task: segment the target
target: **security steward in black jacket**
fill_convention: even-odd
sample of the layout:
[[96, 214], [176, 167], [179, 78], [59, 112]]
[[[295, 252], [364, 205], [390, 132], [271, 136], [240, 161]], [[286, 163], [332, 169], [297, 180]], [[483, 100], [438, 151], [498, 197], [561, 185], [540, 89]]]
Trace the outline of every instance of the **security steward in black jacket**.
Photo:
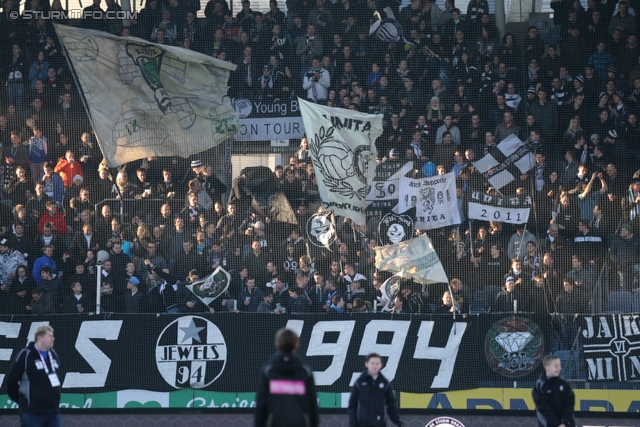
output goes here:
[[61, 421], [59, 411], [59, 406], [61, 394], [61, 377], [59, 373], [60, 360], [53, 347], [54, 340], [53, 329], [48, 325], [41, 325], [36, 328], [35, 335], [36, 343], [30, 342], [27, 347], [20, 351], [14, 361], [7, 376], [7, 390], [9, 397], [19, 405], [21, 421], [21, 425], [36, 425], [61, 426]]
[[576, 423], [574, 417], [575, 395], [569, 383], [560, 375], [562, 371], [561, 363], [558, 356], [552, 355], [548, 355], [543, 358], [544, 371], [534, 385], [532, 392], [532, 396], [536, 405], [536, 412], [539, 427], [575, 427]]
[[371, 353], [366, 358], [365, 365], [367, 368], [356, 381], [351, 390], [351, 394], [348, 407], [349, 423], [349, 427], [385, 427], [387, 415], [396, 426], [402, 426], [402, 421], [398, 413], [396, 406], [396, 400], [391, 386], [389, 382], [380, 372], [383, 366], [381, 356], [375, 353]]

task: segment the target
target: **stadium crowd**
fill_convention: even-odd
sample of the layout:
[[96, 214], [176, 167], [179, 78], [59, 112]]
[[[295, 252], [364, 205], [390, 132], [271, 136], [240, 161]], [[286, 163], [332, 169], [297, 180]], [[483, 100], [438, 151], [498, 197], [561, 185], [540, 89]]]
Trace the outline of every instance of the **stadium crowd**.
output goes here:
[[[392, 313], [417, 313], [521, 310], [545, 313], [581, 313], [600, 307], [593, 298], [605, 262], [611, 267], [609, 291], [638, 289], [640, 186], [640, 126], [637, 121], [640, 90], [640, 58], [634, 2], [589, 0], [586, 11], [578, 1], [554, 1], [554, 39], [546, 44], [532, 25], [522, 40], [509, 33], [499, 39], [486, 0], [472, 0], [464, 14], [449, 0], [441, 8], [428, 0], [414, 0], [400, 11], [396, 2], [288, 0], [286, 14], [271, 0], [269, 13], [253, 12], [248, 0], [234, 17], [225, 0], [207, 2], [204, 23], [195, 18], [201, 3], [191, 0], [149, 1], [128, 28], [115, 21], [85, 18], [80, 26], [195, 50], [238, 65], [229, 82], [231, 96], [266, 101], [300, 96], [330, 106], [384, 115], [384, 134], [377, 140], [378, 163], [414, 161], [414, 177], [455, 171], [462, 225], [428, 231], [451, 283], [426, 286], [403, 282]], [[102, 311], [122, 312], [344, 312], [377, 311], [381, 284], [390, 274], [375, 270], [376, 217], [365, 227], [356, 226], [349, 218], [337, 218], [338, 249], [321, 255], [307, 241], [305, 225], [320, 204], [318, 187], [305, 138], [287, 165], [274, 168], [274, 177], [296, 213], [298, 225], [285, 227], [253, 211], [241, 175], [229, 189], [216, 177], [212, 165], [197, 158], [147, 158], [111, 171], [105, 166], [50, 20], [16, 18], [17, 1], [6, 0], [0, 21], [0, 77], [3, 87], [0, 106], [0, 138], [3, 170], [0, 241], [0, 302], [4, 314], [86, 313], [94, 311], [97, 252], [107, 250], [110, 259], [103, 263]], [[529, 224], [517, 226], [495, 222], [468, 221], [467, 204], [471, 190], [496, 194], [471, 162], [498, 151], [497, 144], [514, 133], [535, 151], [535, 166], [500, 191], [504, 196], [524, 191], [533, 201]], [[184, 286], [211, 273], [219, 265], [234, 274], [227, 293], [207, 307]], [[392, 7], [407, 39], [387, 43], [368, 35], [375, 8]], [[61, 1], [29, 0], [26, 10], [61, 11]], [[106, 10], [118, 10], [117, 2], [106, 0]], [[84, 10], [101, 10], [100, 0]]]

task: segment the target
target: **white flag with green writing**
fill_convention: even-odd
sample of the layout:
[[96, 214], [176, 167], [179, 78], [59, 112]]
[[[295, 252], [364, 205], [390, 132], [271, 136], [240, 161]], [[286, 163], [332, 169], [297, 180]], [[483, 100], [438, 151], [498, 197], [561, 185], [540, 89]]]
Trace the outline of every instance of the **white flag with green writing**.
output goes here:
[[395, 273], [402, 272], [402, 277], [406, 279], [413, 279], [415, 282], [423, 284], [438, 283], [448, 283], [448, 279], [440, 260], [428, 236], [424, 234], [410, 240], [387, 246], [379, 246], [375, 248], [375, 265], [378, 269]]

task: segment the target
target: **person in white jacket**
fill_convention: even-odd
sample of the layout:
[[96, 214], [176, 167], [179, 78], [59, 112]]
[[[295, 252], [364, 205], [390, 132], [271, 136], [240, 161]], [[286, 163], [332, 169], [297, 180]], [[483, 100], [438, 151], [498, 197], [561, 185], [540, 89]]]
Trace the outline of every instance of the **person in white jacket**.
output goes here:
[[303, 89], [307, 90], [307, 99], [316, 102], [326, 101], [328, 94], [328, 90], [331, 84], [330, 75], [328, 71], [320, 66], [320, 59], [315, 57], [312, 61], [312, 68], [305, 73], [303, 81]]
[[9, 247], [8, 239], [2, 238], [0, 241], [0, 286], [2, 286], [4, 291], [4, 286], [9, 286], [15, 274], [17, 267], [21, 265], [26, 265], [27, 263], [22, 253]]

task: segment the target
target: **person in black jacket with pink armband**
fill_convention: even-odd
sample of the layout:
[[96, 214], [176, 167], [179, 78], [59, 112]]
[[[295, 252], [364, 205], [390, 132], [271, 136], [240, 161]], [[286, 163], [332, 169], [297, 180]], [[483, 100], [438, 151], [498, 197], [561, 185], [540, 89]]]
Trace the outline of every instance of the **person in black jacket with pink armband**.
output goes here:
[[396, 400], [391, 386], [389, 382], [380, 372], [383, 366], [381, 356], [375, 353], [372, 353], [366, 356], [365, 366], [367, 370], [363, 372], [352, 387], [351, 392], [348, 409], [349, 421], [349, 427], [382, 427], [386, 426], [386, 418], [389, 417], [393, 423], [399, 427], [403, 424], [396, 407]]
[[291, 330], [281, 328], [276, 335], [275, 346], [278, 351], [262, 369], [256, 397], [255, 427], [318, 427], [319, 419], [316, 390], [312, 370], [294, 354], [299, 346], [299, 340], [297, 334]]

